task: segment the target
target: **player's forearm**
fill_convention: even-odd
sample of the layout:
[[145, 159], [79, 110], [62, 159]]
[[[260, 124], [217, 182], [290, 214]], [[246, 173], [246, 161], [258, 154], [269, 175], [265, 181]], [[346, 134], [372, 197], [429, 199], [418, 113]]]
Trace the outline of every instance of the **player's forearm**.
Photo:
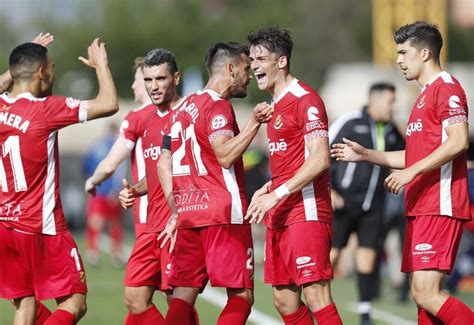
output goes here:
[[115, 114], [119, 109], [118, 105], [118, 101], [116, 89], [112, 76], [111, 72], [108, 66], [101, 65], [96, 68], [96, 72], [99, 88], [97, 97], [89, 102], [89, 110], [94, 110], [94, 118], [109, 116]]
[[230, 168], [234, 164], [236, 160], [240, 158], [247, 149], [250, 144], [256, 135], [260, 126], [260, 124], [253, 121], [249, 121], [244, 127], [238, 135], [227, 140], [222, 142], [217, 143], [213, 147], [217, 158], [221, 166], [225, 168]]
[[414, 170], [416, 175], [431, 171], [440, 167], [444, 164], [456, 158], [459, 154], [468, 149], [468, 133], [466, 130], [465, 134], [458, 134], [451, 136], [434, 151], [431, 154], [417, 162], [410, 167]]
[[6, 72], [1, 75], [0, 76], [0, 93], [3, 93], [9, 90], [12, 85], [13, 81], [9, 70], [6, 71]]
[[132, 186], [134, 190], [135, 190], [137, 195], [135, 196], [142, 196], [146, 194], [147, 194], [147, 180], [145, 175], [138, 183], [137, 183]]
[[167, 201], [169, 207], [172, 213], [177, 213], [177, 208], [174, 200], [172, 186], [172, 167], [171, 156], [170, 152], [166, 150], [162, 152], [162, 155], [159, 160], [157, 166], [158, 173], [163, 193]]
[[370, 149], [366, 149], [364, 156], [364, 160], [371, 163], [384, 167], [395, 169], [403, 169], [405, 166], [405, 150], [397, 151], [378, 151]]

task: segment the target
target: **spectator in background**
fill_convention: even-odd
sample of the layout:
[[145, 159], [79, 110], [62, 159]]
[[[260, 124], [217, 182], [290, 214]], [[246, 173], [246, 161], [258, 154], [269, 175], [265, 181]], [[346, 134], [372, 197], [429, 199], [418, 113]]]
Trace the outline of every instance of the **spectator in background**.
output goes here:
[[[121, 208], [117, 196], [122, 187], [122, 180], [125, 176], [126, 171], [123, 162], [117, 168], [114, 174], [109, 178], [96, 187], [94, 196], [89, 196], [88, 199], [86, 215], [87, 216], [86, 237], [86, 259], [92, 265], [98, 265], [100, 254], [98, 248], [98, 243], [100, 235], [106, 224], [112, 243], [112, 260], [114, 265], [119, 266], [123, 265], [122, 249], [123, 233], [121, 217]], [[90, 177], [94, 172], [101, 160], [105, 158], [117, 138], [119, 133], [119, 129], [117, 125], [112, 123], [108, 127], [108, 131], [104, 138], [98, 140], [94, 145], [86, 154], [83, 160], [83, 169], [86, 177]]]
[[[381, 238], [383, 227], [384, 202], [386, 193], [383, 188], [383, 182], [389, 170], [366, 163], [341, 162], [331, 164], [331, 195], [334, 212], [331, 260], [333, 267], [337, 265], [341, 250], [345, 247], [351, 233], [356, 232], [358, 237], [358, 247], [356, 253], [356, 264], [359, 298], [358, 311], [361, 316], [361, 324], [370, 324], [371, 303], [372, 299], [373, 273], [377, 255], [377, 248]], [[404, 150], [404, 139], [392, 122], [393, 113], [395, 109], [395, 86], [385, 82], [372, 84], [369, 91], [368, 104], [360, 111], [349, 113], [342, 116], [333, 123], [329, 129], [330, 143], [339, 143], [344, 138], [351, 138], [369, 148], [382, 151]]]

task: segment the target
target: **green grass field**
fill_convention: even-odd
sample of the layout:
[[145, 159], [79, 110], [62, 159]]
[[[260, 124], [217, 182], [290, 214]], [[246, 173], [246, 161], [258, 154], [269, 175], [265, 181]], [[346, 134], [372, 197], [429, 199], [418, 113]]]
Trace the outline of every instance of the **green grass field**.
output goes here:
[[[122, 324], [127, 311], [122, 302], [122, 282], [124, 270], [113, 267], [109, 260], [108, 256], [103, 256], [101, 265], [94, 268], [86, 265], [87, 277], [89, 290], [88, 297], [88, 312], [80, 323], [85, 325], [108, 324]], [[388, 324], [402, 325], [407, 324], [416, 324], [416, 309], [414, 303], [410, 301], [405, 304], [398, 303], [396, 298], [397, 292], [386, 285], [383, 288], [382, 298], [375, 302], [374, 318], [377, 325]], [[358, 324], [358, 315], [353, 311], [356, 300], [355, 279], [347, 279], [337, 279], [332, 283], [333, 297], [337, 304], [338, 309], [345, 324]], [[255, 293], [256, 301], [253, 308], [273, 319], [275, 323], [282, 323], [272, 304], [271, 287], [263, 284], [262, 266], [257, 264], [257, 272], [255, 282]], [[221, 309], [201, 296], [198, 300], [197, 307], [200, 317], [201, 325], [214, 324]], [[8, 301], [0, 300], [0, 325], [11, 324], [13, 309]], [[160, 311], [166, 311], [164, 300], [158, 293], [154, 299]], [[472, 307], [474, 307], [474, 294], [463, 294], [459, 296]], [[54, 309], [54, 301], [45, 302], [49, 308]], [[82, 248], [83, 239], [76, 235], [77, 242]], [[253, 322], [249, 321], [249, 324], [266, 324], [268, 321]], [[226, 301], [219, 296], [213, 296], [221, 303]], [[212, 291], [223, 294], [223, 290], [218, 289]], [[206, 292], [206, 296], [213, 297]], [[127, 240], [130, 244], [132, 239]]]

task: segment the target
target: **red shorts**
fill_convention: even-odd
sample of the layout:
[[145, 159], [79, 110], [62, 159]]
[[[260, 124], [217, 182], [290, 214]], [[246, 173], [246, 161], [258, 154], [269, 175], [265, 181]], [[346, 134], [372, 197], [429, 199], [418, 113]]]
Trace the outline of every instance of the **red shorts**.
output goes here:
[[88, 199], [87, 216], [95, 215], [99, 215], [107, 219], [119, 219], [121, 215], [121, 208], [120, 203], [117, 198], [113, 198], [102, 196], [98, 196], [94, 197], [90, 196]]
[[124, 282], [125, 286], [131, 287], [152, 286], [163, 291], [170, 290], [173, 289], [167, 285], [167, 281], [170, 267], [170, 262], [169, 243], [162, 249], [160, 248], [161, 240], [157, 241], [158, 233], [142, 233], [136, 240], [134, 245], [126, 267]]
[[407, 221], [404, 245], [401, 271], [407, 273], [420, 270], [433, 269], [445, 271], [450, 273], [453, 267], [459, 245], [462, 235], [463, 225], [465, 221], [451, 217], [445, 216], [418, 216], [416, 217], [408, 217]]
[[209, 279], [213, 287], [238, 288], [253, 288], [254, 259], [252, 235], [250, 225], [232, 224], [226, 224], [195, 228], [178, 229], [175, 247], [171, 261], [171, 271], [168, 283], [174, 287], [196, 287], [204, 289]]
[[66, 296], [76, 293], [87, 293], [86, 277], [82, 261], [76, 244], [69, 231], [63, 232], [56, 235], [26, 234], [0, 225], [0, 297], [7, 299], [19, 298], [34, 295], [37, 300], [44, 300]]
[[286, 226], [272, 229], [267, 227], [265, 249], [264, 272], [264, 282], [275, 286], [282, 285], [291, 285], [295, 284], [298, 286], [308, 283], [332, 279], [332, 269], [330, 261], [330, 255], [332, 231], [331, 223], [310, 221], [291, 224]]

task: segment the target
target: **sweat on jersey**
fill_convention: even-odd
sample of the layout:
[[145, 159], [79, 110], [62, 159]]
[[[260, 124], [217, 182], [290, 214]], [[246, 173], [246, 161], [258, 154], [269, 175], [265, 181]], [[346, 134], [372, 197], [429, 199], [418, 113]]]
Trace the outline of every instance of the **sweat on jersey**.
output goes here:
[[2, 190], [0, 208], [0, 222], [7, 226], [25, 232], [53, 235], [66, 231], [67, 227], [62, 208], [59, 191], [59, 178], [58, 130], [63, 127], [80, 122], [87, 122], [87, 102], [75, 99], [58, 96], [50, 96], [43, 98], [37, 98], [29, 93], [23, 93], [14, 98], [10, 98], [5, 93], [0, 96], [0, 142], [2, 146], [2, 153], [0, 161], [0, 182]]
[[[406, 133], [405, 167], [407, 168], [429, 155], [447, 140], [446, 128], [451, 125], [461, 123], [468, 123], [468, 111], [466, 95], [459, 82], [449, 74], [443, 71], [431, 82], [423, 88], [414, 105], [407, 124]], [[471, 219], [469, 209], [469, 196], [467, 178], [467, 153], [463, 152], [454, 159], [431, 171], [419, 175], [411, 182], [405, 186], [405, 207], [407, 216], [432, 215], [442, 215], [465, 219]]]
[[[120, 137], [126, 141], [126, 145], [131, 149], [131, 157], [132, 177], [133, 183], [136, 183], [142, 179], [145, 175], [145, 162], [143, 152], [142, 138], [144, 133], [147, 119], [150, 114], [156, 111], [156, 106], [150, 103], [151, 104], [146, 104], [128, 113], [122, 122], [120, 130]], [[147, 211], [148, 199], [147, 195], [135, 198], [135, 204], [133, 207], [134, 224], [145, 224], [147, 221]]]
[[[310, 154], [305, 144], [315, 139], [328, 136], [328, 121], [324, 104], [318, 94], [310, 87], [295, 78], [274, 102], [274, 110], [272, 119], [267, 125], [267, 131], [270, 168], [272, 176], [272, 185], [270, 189], [274, 190], [295, 175], [298, 170]], [[331, 222], [332, 211], [329, 184], [329, 173], [327, 169], [300, 190], [283, 199], [269, 212], [265, 221], [266, 227], [275, 228], [298, 222], [313, 221]]]
[[188, 96], [178, 108], [169, 132], [171, 139], [173, 185], [173, 193], [179, 215], [178, 228], [190, 228], [223, 224], [238, 224], [249, 223], [243, 219], [247, 208], [247, 197], [245, 191], [243, 162], [241, 157], [228, 169], [222, 167], [219, 163], [211, 145], [212, 141], [222, 135], [230, 137], [237, 135], [239, 131], [232, 105], [217, 93], [211, 90], [205, 90]]

